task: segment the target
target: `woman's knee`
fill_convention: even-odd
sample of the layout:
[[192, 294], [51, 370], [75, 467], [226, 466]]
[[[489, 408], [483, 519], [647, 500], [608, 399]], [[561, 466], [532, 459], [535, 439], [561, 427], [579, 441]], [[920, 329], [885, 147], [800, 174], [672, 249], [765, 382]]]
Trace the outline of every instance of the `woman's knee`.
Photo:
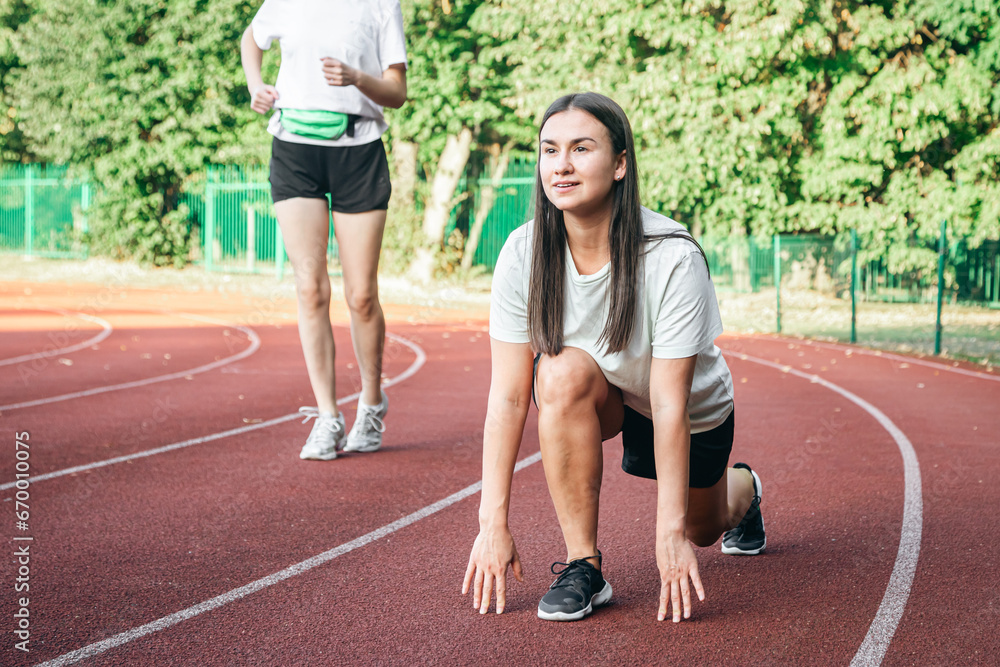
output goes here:
[[686, 531], [687, 538], [695, 545], [699, 547], [710, 547], [719, 539], [723, 531], [717, 527], [699, 526], [689, 526]]
[[606, 384], [603, 374], [593, 359], [584, 351], [573, 348], [566, 348], [558, 356], [545, 356], [540, 360], [537, 372], [536, 397], [540, 405], [548, 405], [571, 404], [592, 396]]
[[344, 290], [348, 307], [353, 316], [357, 317], [363, 320], [367, 320], [371, 318], [378, 312], [379, 306], [377, 291], [368, 287], [360, 289], [354, 288]]
[[705, 488], [690, 488], [688, 495], [688, 511], [686, 525], [686, 534], [689, 540], [697, 546], [704, 547], [712, 546], [728, 527], [727, 481], [724, 477], [711, 487]]
[[296, 284], [298, 300], [301, 307], [305, 312], [328, 312], [331, 296], [331, 289], [329, 279], [326, 275], [318, 276], [297, 277]]

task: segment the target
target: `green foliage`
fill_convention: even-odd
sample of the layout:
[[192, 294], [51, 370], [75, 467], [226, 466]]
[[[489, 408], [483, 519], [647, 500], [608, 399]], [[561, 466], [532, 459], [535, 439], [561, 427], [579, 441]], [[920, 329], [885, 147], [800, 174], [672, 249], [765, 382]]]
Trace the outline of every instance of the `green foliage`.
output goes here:
[[[934, 244], [942, 218], [948, 218], [950, 234], [968, 236], [971, 245], [1000, 236], [1000, 20], [993, 0], [808, 0], [564, 0], [403, 0], [409, 52], [409, 103], [389, 112], [391, 138], [416, 142], [423, 174], [432, 173], [448, 135], [469, 127], [480, 150], [493, 143], [534, 152], [538, 118], [550, 102], [569, 91], [594, 90], [615, 98], [630, 115], [639, 149], [644, 202], [707, 235], [764, 236], [778, 231], [858, 232], [864, 247], [896, 247], [893, 264], [914, 271], [932, 269]], [[184, 258], [190, 239], [177, 211], [181, 183], [209, 163], [264, 163], [269, 147], [264, 120], [250, 111], [238, 54], [238, 39], [259, 4], [232, 0], [0, 0], [0, 68], [6, 109], [14, 109], [15, 124], [0, 117], [0, 149], [8, 156], [73, 163], [94, 173], [104, 192], [93, 214], [104, 251], [161, 262]], [[415, 211], [395, 211], [387, 234], [388, 254], [402, 261], [421, 236]], [[265, 79], [273, 82], [279, 55], [270, 51], [265, 58]]]
[[463, 126], [471, 129], [478, 144], [502, 142], [521, 126], [508, 112], [503, 101], [508, 92], [507, 82], [511, 64], [492, 57], [491, 47], [497, 41], [494, 37], [477, 29], [474, 22], [483, 5], [480, 0], [413, 0], [403, 3], [404, 19], [407, 26], [407, 45], [409, 64], [407, 74], [408, 102], [401, 110], [386, 110], [393, 138], [416, 143], [419, 148], [418, 158], [426, 172], [432, 172], [449, 134], [457, 134]]
[[[390, 201], [387, 213], [387, 222], [383, 235], [382, 250], [380, 258], [380, 269], [392, 274], [401, 274], [405, 272], [413, 259], [413, 253], [415, 248], [419, 247], [422, 241], [422, 214], [413, 206], [402, 203], [398, 197], [393, 197]], [[423, 192], [417, 192], [418, 199], [422, 196]]]
[[18, 111], [15, 100], [9, 89], [9, 74], [20, 65], [14, 45], [16, 32], [20, 26], [29, 20], [33, 11], [33, 4], [20, 0], [0, 0], [0, 92], [0, 158], [0, 162], [13, 162], [30, 161], [33, 156], [26, 142], [18, 123]]
[[[698, 0], [691, 2], [571, 1], [553, 4], [534, 0], [494, 0], [484, 4], [473, 24], [494, 38], [496, 56], [514, 65], [506, 103], [523, 121], [534, 123], [545, 106], [561, 94], [591, 89], [614, 97], [628, 112], [636, 135], [645, 202], [704, 233], [768, 235], [777, 231], [836, 232], [856, 227], [865, 244], [934, 243], [941, 219], [948, 218], [954, 231], [980, 240], [1000, 234], [1000, 205], [996, 85], [1000, 82], [1000, 24], [994, 3], [982, 0], [867, 3], [829, 0], [806, 3], [796, 0]], [[932, 253], [910, 253], [903, 265], [933, 261]]]
[[96, 250], [152, 263], [182, 263], [188, 254], [186, 225], [177, 208], [181, 184], [188, 175], [220, 157], [249, 158], [246, 152], [228, 148], [245, 145], [244, 138], [252, 132], [245, 88], [239, 68], [238, 39], [252, 16], [249, 4], [232, 0], [131, 0], [119, 3], [90, 0], [72, 0], [45, 4], [17, 31], [16, 48], [22, 69], [12, 72], [12, 92], [22, 113], [20, 125], [37, 155], [44, 160], [73, 164], [92, 172], [101, 187], [92, 212]]

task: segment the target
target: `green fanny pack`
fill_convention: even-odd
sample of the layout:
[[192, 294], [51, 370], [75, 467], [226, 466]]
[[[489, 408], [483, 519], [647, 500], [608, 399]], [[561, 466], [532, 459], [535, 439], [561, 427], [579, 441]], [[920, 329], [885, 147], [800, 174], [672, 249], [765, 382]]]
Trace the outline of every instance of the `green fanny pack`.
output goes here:
[[280, 124], [288, 131], [299, 136], [312, 139], [331, 140], [338, 139], [346, 133], [353, 137], [353, 118], [345, 113], [321, 110], [311, 110], [281, 109]]

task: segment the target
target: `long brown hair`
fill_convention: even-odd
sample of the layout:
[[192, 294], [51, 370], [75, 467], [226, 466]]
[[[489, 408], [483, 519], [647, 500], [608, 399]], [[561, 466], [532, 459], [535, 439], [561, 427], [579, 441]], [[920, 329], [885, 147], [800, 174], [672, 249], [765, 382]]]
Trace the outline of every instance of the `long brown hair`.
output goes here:
[[[626, 169], [624, 177], [613, 185], [613, 203], [609, 236], [610, 258], [610, 300], [608, 317], [597, 344], [606, 345], [608, 353], [620, 352], [627, 347], [635, 326], [637, 303], [637, 287], [643, 262], [642, 247], [646, 241], [680, 237], [695, 242], [686, 232], [675, 232], [646, 236], [643, 230], [637, 162], [632, 131], [626, 114], [617, 103], [604, 95], [588, 92], [568, 95], [558, 99], [546, 110], [538, 134], [551, 116], [572, 109], [583, 110], [607, 127], [615, 156], [625, 151]], [[539, 166], [536, 170], [534, 229], [528, 300], [528, 330], [531, 344], [536, 352], [554, 356], [562, 352], [566, 262], [566, 233], [563, 213], [550, 202], [544, 192]]]

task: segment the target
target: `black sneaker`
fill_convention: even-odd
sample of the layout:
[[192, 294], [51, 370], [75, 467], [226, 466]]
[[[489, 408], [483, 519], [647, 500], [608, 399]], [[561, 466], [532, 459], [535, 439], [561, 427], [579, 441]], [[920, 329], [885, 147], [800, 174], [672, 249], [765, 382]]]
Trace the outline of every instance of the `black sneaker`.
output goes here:
[[[556, 562], [550, 567], [551, 573], [559, 575], [538, 605], [538, 617], [546, 620], [557, 621], [571, 621], [581, 619], [592, 612], [594, 608], [607, 604], [610, 600], [612, 593], [612, 587], [603, 577], [601, 571], [593, 566], [585, 559], [577, 559], [567, 563]], [[556, 565], [566, 566], [561, 570], [556, 572]], [[601, 555], [598, 551], [597, 559], [601, 561]]]
[[735, 463], [732, 468], [741, 468], [750, 471], [753, 477], [754, 495], [749, 508], [738, 526], [724, 534], [722, 542], [722, 553], [732, 555], [758, 555], [766, 548], [766, 540], [764, 527], [760, 509], [760, 504], [762, 493], [762, 485], [759, 476], [746, 463]]

